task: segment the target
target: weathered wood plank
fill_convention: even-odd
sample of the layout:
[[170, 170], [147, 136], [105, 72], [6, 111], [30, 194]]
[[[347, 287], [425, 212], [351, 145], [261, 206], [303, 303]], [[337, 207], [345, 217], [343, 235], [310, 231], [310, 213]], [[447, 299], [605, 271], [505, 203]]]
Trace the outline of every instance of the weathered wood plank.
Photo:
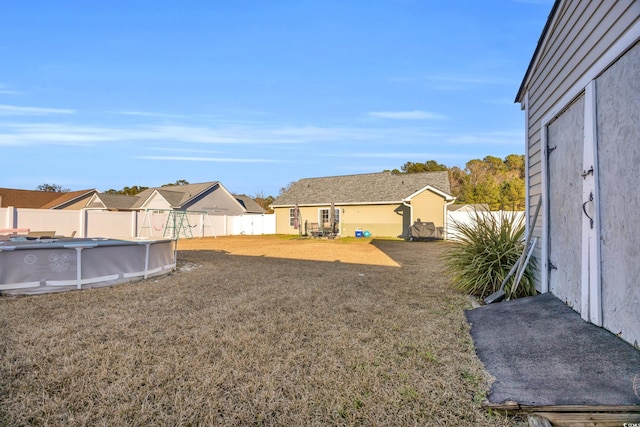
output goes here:
[[522, 411], [530, 413], [537, 412], [570, 412], [578, 413], [582, 412], [603, 413], [631, 413], [633, 414], [640, 413], [640, 405], [600, 405], [596, 406], [584, 405], [548, 405], [544, 406], [522, 405], [516, 402], [493, 403], [485, 401], [483, 405], [487, 409], [510, 411]]
[[640, 423], [640, 413], [591, 413], [587, 412], [575, 413], [545, 412], [536, 412], [535, 414], [548, 420], [555, 426], [589, 427], [593, 426], [604, 427], [618, 427], [627, 424], [633, 424]]

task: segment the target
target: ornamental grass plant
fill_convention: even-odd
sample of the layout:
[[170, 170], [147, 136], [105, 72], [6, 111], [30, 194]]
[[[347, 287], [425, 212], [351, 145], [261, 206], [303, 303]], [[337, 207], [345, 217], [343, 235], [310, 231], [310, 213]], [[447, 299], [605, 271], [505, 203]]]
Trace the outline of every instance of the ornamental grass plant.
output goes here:
[[[526, 226], [524, 216], [518, 215], [511, 212], [489, 212], [475, 211], [468, 222], [453, 220], [453, 229], [452, 238], [456, 243], [445, 254], [446, 267], [452, 278], [451, 285], [458, 290], [482, 299], [497, 291], [513, 266], [514, 266], [523, 252]], [[526, 269], [519, 284], [515, 290], [515, 295], [510, 294], [515, 280], [515, 274], [506, 282], [504, 291], [508, 297], [513, 298], [528, 296], [535, 294], [532, 259]]]

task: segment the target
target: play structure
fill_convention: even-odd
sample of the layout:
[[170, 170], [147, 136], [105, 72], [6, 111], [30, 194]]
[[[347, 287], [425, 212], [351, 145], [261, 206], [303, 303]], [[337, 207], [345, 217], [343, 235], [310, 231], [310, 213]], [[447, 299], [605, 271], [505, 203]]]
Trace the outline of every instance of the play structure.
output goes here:
[[[199, 238], [205, 235], [205, 228], [210, 228], [213, 237], [216, 237], [208, 212], [204, 211], [173, 210], [167, 209], [150, 209], [145, 211], [140, 231], [140, 235], [146, 235], [148, 231], [150, 238], [160, 234], [164, 238], [172, 239], [185, 238], [194, 238], [194, 230]], [[195, 220], [199, 221], [195, 225], [190, 223]]]

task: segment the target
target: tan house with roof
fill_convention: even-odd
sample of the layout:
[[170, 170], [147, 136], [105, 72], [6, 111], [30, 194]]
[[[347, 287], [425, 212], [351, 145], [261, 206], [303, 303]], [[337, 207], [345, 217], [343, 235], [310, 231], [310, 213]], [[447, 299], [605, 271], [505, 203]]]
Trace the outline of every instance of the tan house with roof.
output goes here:
[[224, 215], [261, 214], [265, 212], [257, 203], [247, 196], [241, 195], [232, 195], [219, 181], [192, 184], [167, 186], [147, 189], [134, 196], [116, 194], [100, 193], [95, 193], [85, 206], [90, 209], [98, 209], [114, 211], [165, 210], [197, 211], [204, 212], [210, 215]]
[[86, 203], [93, 195], [97, 193], [95, 189], [65, 192], [53, 192], [30, 190], [0, 188], [0, 208], [7, 207], [34, 209], [52, 209], [79, 210], [85, 207]]
[[[276, 234], [295, 234], [304, 233], [305, 224], [322, 224], [330, 222], [332, 205], [337, 234], [344, 236], [354, 236], [357, 230], [368, 231], [374, 237], [408, 237], [409, 227], [416, 221], [433, 222], [435, 226], [445, 228], [447, 218], [446, 207], [456, 199], [450, 194], [450, 186], [447, 172], [431, 172], [411, 174], [394, 174], [384, 172], [377, 173], [302, 179], [294, 183], [272, 203], [276, 218]], [[296, 212], [300, 213], [296, 222]]]

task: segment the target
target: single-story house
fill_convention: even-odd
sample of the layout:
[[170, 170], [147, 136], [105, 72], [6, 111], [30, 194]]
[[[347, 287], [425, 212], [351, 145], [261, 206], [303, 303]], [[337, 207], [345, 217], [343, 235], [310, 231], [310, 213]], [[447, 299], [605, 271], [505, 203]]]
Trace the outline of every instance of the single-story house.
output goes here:
[[[433, 222], [436, 227], [444, 227], [447, 220], [446, 206], [456, 200], [450, 193], [448, 171], [407, 174], [393, 174], [388, 172], [302, 179], [294, 183], [270, 205], [276, 216], [276, 234], [299, 234], [300, 227], [304, 233], [304, 223], [324, 224], [329, 222], [331, 218], [330, 212], [332, 205], [338, 234], [344, 236], [354, 236], [358, 230], [367, 231], [374, 237], [408, 237], [409, 227], [416, 221]], [[297, 211], [299, 216], [295, 218]]]
[[85, 208], [115, 211], [173, 210], [180, 211], [196, 211], [205, 212], [210, 215], [235, 215], [264, 213], [264, 211], [257, 203], [247, 196], [239, 196], [231, 194], [221, 183], [216, 181], [203, 183], [149, 188], [133, 196], [116, 194], [100, 193], [95, 193], [88, 202]]
[[245, 195], [234, 195], [234, 196], [238, 201], [245, 209], [245, 214], [263, 214], [267, 211], [263, 208], [254, 200], [250, 197]]
[[65, 192], [53, 192], [30, 190], [0, 188], [0, 208], [7, 207], [34, 209], [54, 209], [79, 210], [85, 207], [86, 203], [98, 191], [94, 189]]
[[139, 199], [132, 207], [138, 210], [178, 210], [201, 211], [211, 215], [240, 215], [246, 210], [237, 199], [218, 181], [201, 183], [182, 185], [176, 185], [152, 188], [147, 189], [136, 195]]
[[248, 196], [230, 194], [220, 182], [210, 182], [206, 183], [169, 186], [150, 188], [134, 196], [104, 193], [95, 193], [85, 206], [90, 209], [100, 209], [112, 211], [158, 210], [179, 210], [202, 211], [212, 215], [226, 215], [263, 214], [265, 211], [261, 206]]
[[95, 193], [85, 206], [88, 209], [97, 209], [113, 211], [132, 211], [135, 204], [139, 202], [140, 198], [137, 196], [124, 195], [120, 194], [100, 193]]
[[537, 260], [537, 288], [541, 293], [551, 292], [579, 313], [586, 320], [603, 327], [636, 346], [640, 345], [640, 266], [638, 249], [640, 198], [640, 174], [636, 171], [640, 163], [640, 0], [588, 1], [556, 0], [547, 21], [516, 97], [525, 113], [526, 139], [526, 168], [528, 211], [542, 199], [542, 213], [532, 234], [540, 238], [534, 256]]

